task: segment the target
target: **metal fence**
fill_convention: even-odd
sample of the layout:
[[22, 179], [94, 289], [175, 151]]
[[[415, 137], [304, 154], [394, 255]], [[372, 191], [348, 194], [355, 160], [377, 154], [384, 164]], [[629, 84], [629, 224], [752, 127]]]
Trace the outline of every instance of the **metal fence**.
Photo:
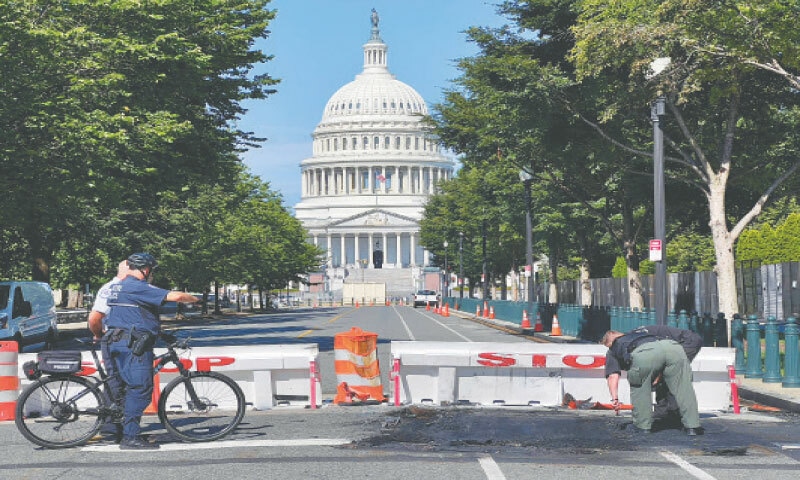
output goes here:
[[[760, 318], [775, 317], [780, 319], [792, 316], [800, 316], [800, 261], [780, 264], [768, 265], [760, 265], [752, 263], [741, 263], [736, 270], [736, 278], [739, 301], [739, 314], [744, 315], [756, 315]], [[668, 273], [668, 310], [676, 312], [683, 310], [689, 312], [712, 313], [718, 312], [718, 298], [716, 273], [711, 272]], [[603, 278], [590, 280], [592, 288], [591, 305], [599, 307], [630, 307], [628, 278]], [[578, 280], [558, 282], [559, 303], [583, 305]], [[654, 275], [643, 275], [641, 279], [644, 296], [645, 308], [650, 309], [654, 308]]]

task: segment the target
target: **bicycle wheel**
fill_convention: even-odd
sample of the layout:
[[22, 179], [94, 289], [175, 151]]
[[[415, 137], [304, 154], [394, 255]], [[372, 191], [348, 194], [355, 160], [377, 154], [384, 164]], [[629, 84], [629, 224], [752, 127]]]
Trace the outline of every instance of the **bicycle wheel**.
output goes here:
[[93, 382], [83, 377], [73, 376], [45, 377], [29, 385], [17, 399], [15, 422], [18, 429], [26, 439], [38, 445], [48, 448], [65, 448], [84, 444], [100, 431], [104, 419], [100, 413], [105, 404], [103, 395]]
[[[158, 409], [159, 419], [167, 430], [184, 441], [199, 442], [216, 440], [226, 435], [238, 426], [244, 417], [245, 409], [245, 398], [241, 389], [230, 377], [214, 372], [189, 372], [187, 377], [180, 376], [170, 381], [161, 394]], [[196, 401], [192, 399], [189, 390], [189, 384], [196, 394]]]

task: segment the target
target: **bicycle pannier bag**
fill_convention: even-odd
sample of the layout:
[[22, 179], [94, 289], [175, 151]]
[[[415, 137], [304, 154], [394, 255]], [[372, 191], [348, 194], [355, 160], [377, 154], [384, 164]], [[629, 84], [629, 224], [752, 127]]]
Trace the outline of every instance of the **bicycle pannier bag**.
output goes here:
[[44, 374], [74, 374], [81, 370], [81, 351], [45, 351], [38, 353], [37, 358], [40, 372]]

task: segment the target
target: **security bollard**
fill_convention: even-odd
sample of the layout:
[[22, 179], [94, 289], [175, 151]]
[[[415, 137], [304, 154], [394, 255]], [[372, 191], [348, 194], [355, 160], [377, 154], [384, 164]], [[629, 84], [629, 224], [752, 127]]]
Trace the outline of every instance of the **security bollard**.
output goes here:
[[750, 315], [745, 328], [746, 329], [747, 353], [745, 378], [761, 378], [763, 374], [761, 355], [760, 334], [760, 328], [758, 320], [755, 315]]
[[714, 329], [714, 341], [716, 347], [728, 347], [728, 334], [727, 321], [724, 313], [718, 313]]
[[677, 327], [677, 316], [675, 312], [674, 311], [670, 311], [669, 313], [668, 311], [667, 324], [669, 326], [675, 328]]
[[688, 319], [686, 310], [681, 310], [678, 317], [678, 328], [686, 330], [687, 328], [688, 330]]
[[696, 319], [698, 314], [696, 313], [698, 312], [693, 312], [688, 315], [687, 320], [687, 329], [691, 330], [692, 332], [699, 333], [697, 327]]
[[737, 374], [741, 374], [745, 372], [746, 364], [745, 366], [744, 343], [744, 324], [739, 314], [735, 314], [731, 326], [731, 340], [732, 346], [735, 350], [735, 370]]
[[704, 346], [714, 347], [713, 333], [712, 322], [711, 314], [707, 312], [703, 315], [702, 324], [702, 333]]
[[800, 387], [800, 326], [797, 325], [797, 319], [793, 317], [787, 318], [784, 334], [785, 342], [784, 373], [782, 387]]
[[770, 315], [765, 326], [765, 371], [762, 381], [766, 383], [777, 383], [781, 381], [780, 366], [779, 332], [776, 318]]

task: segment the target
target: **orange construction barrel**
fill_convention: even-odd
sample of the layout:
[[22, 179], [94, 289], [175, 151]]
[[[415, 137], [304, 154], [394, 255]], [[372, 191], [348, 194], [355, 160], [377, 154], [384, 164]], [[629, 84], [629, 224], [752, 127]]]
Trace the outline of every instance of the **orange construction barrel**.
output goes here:
[[385, 400], [381, 384], [379, 364], [377, 357], [377, 334], [364, 331], [357, 327], [353, 327], [349, 332], [339, 333], [334, 336], [335, 369], [338, 385], [334, 404], [348, 404], [354, 401], [361, 401], [372, 400], [381, 402]]
[[15, 416], [16, 401], [19, 393], [18, 362], [18, 344], [14, 341], [2, 341], [0, 344], [0, 421], [5, 420], [14, 420]]

